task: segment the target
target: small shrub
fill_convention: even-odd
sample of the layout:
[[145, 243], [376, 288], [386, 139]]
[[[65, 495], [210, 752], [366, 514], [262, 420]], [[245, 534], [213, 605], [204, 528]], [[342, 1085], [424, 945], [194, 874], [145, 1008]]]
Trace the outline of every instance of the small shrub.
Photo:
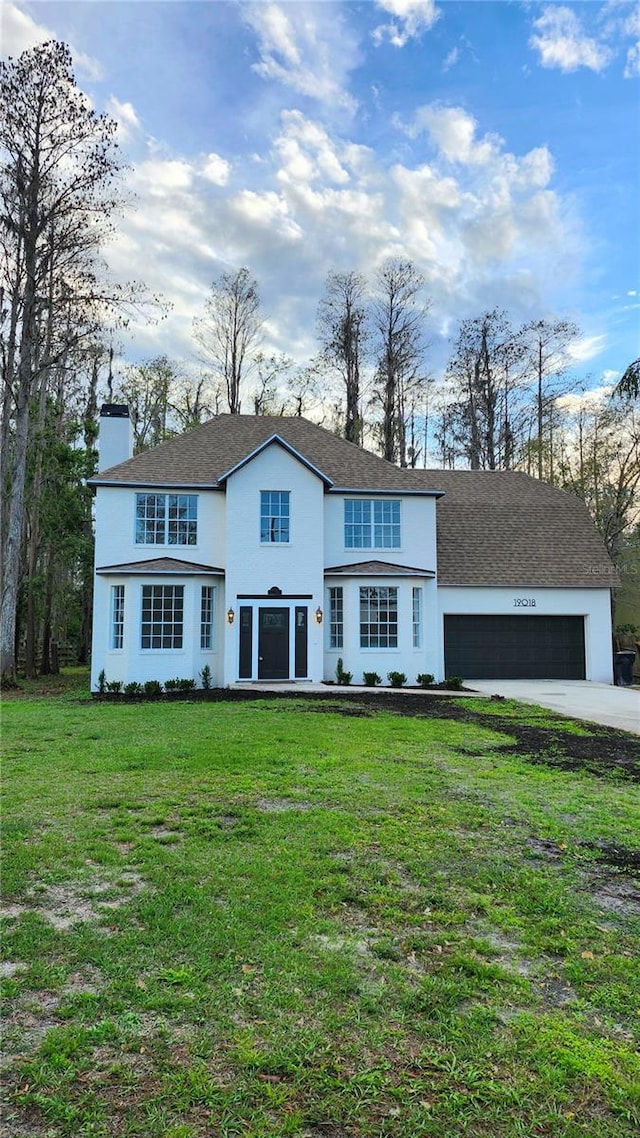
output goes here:
[[153, 679], [145, 682], [143, 686], [143, 690], [145, 695], [151, 698], [159, 696], [162, 692], [162, 684], [157, 680]]
[[434, 675], [430, 673], [419, 673], [417, 676], [417, 683], [422, 687], [427, 687], [431, 686], [434, 682]]
[[106, 673], [104, 667], [100, 672], [98, 676], [98, 692], [101, 696], [105, 694], [107, 681], [106, 680]]
[[124, 689], [123, 690], [125, 695], [137, 695], [142, 694], [143, 690], [142, 684], [135, 681], [131, 681], [124, 685]]
[[381, 677], [377, 672], [373, 671], [364, 671], [363, 676], [364, 682], [366, 686], [375, 686], [381, 682]]
[[207, 664], [200, 670], [200, 678], [201, 686], [203, 690], [209, 690], [211, 687], [211, 667]]
[[464, 682], [462, 678], [458, 676], [450, 676], [445, 682], [445, 687], [450, 690], [461, 690]]
[[387, 677], [391, 686], [395, 688], [401, 688], [406, 682], [407, 678], [405, 673], [393, 670], [387, 673]]
[[192, 678], [184, 678], [176, 677], [176, 678], [165, 681], [165, 691], [169, 692], [178, 691], [189, 691], [195, 689], [195, 680]]
[[337, 662], [336, 671], [336, 677], [338, 685], [347, 686], [350, 684], [352, 679], [352, 673], [344, 670], [343, 659], [340, 657]]
[[106, 688], [107, 692], [114, 693], [119, 693], [122, 691], [123, 683], [121, 680], [115, 680], [111, 681], [106, 681]]

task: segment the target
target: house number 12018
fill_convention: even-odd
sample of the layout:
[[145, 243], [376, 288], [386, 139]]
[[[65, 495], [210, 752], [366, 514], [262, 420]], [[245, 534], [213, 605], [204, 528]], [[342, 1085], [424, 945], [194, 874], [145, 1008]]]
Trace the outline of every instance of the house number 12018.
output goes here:
[[514, 600], [514, 607], [536, 607], [536, 598], [519, 597], [515, 597]]

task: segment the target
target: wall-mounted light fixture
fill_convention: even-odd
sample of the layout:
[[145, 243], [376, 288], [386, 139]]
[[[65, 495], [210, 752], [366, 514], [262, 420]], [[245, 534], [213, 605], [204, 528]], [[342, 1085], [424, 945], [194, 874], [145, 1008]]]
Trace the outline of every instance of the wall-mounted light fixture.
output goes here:
[[315, 620], [318, 625], [322, 624], [323, 620], [323, 612], [319, 605], [315, 613]]
[[227, 617], [227, 621], [229, 625], [233, 625], [235, 618], [235, 613], [233, 608], [229, 607], [226, 615]]

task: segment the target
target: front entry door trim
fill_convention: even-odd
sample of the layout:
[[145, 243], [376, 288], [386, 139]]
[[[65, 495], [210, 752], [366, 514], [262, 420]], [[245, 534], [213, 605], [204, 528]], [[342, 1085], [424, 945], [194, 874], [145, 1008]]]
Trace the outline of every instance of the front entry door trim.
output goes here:
[[310, 604], [302, 604], [297, 596], [298, 603], [268, 603], [267, 598], [262, 595], [251, 603], [247, 597], [238, 597], [238, 601], [245, 600], [239, 606], [238, 637], [236, 658], [237, 674], [239, 681], [278, 681], [282, 682], [307, 679], [309, 670], [309, 615], [313, 609], [313, 597], [304, 597]]

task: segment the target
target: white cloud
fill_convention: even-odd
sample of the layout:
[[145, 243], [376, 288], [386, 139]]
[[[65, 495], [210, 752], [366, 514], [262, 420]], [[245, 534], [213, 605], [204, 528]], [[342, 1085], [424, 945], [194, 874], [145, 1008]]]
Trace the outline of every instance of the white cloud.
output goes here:
[[538, 51], [542, 66], [548, 68], [558, 68], [563, 72], [572, 72], [583, 66], [598, 73], [607, 67], [613, 56], [613, 52], [606, 44], [586, 34], [578, 17], [572, 8], [561, 5], [546, 7], [539, 18], [535, 20], [533, 25], [537, 32], [530, 37], [530, 45]]
[[436, 104], [428, 104], [417, 109], [412, 123], [405, 126], [396, 124], [411, 137], [416, 137], [423, 131], [427, 132], [442, 155], [450, 162], [477, 165], [487, 164], [495, 156], [502, 144], [502, 140], [496, 135], [485, 135], [480, 141], [476, 140], [477, 121], [461, 107], [447, 107]]
[[628, 49], [626, 59], [626, 63], [624, 71], [624, 77], [629, 79], [633, 78], [640, 77], [640, 41]]
[[568, 350], [571, 358], [575, 363], [583, 364], [596, 357], [601, 353], [606, 344], [606, 337], [602, 334], [597, 335], [583, 336], [572, 342]]
[[377, 26], [373, 32], [374, 43], [379, 44], [386, 40], [396, 47], [404, 47], [410, 39], [417, 38], [426, 30], [432, 27], [439, 17], [440, 12], [436, 5], [434, 0], [376, 0], [376, 6], [388, 13], [394, 18], [391, 22]]
[[114, 96], [110, 96], [105, 107], [106, 111], [118, 124], [118, 128], [119, 140], [125, 143], [140, 131], [140, 121], [133, 105], [129, 102], [121, 102]]
[[231, 166], [229, 162], [217, 154], [213, 152], [206, 156], [201, 172], [204, 178], [215, 185], [224, 186], [228, 183], [231, 171]]
[[211, 153], [190, 158], [158, 153], [152, 141], [131, 175], [139, 207], [128, 211], [108, 257], [118, 275], [128, 277], [138, 271], [152, 288], [174, 301], [170, 317], [152, 330], [135, 323], [132, 328], [138, 351], [192, 357], [191, 318], [200, 313], [212, 280], [224, 270], [247, 264], [260, 283], [264, 310], [269, 322], [266, 350], [296, 354], [302, 362], [318, 349], [313, 337], [317, 305], [329, 269], [358, 269], [370, 278], [382, 261], [392, 254], [411, 258], [425, 277], [433, 299], [432, 328], [451, 329], [459, 319], [495, 305], [508, 308], [517, 323], [558, 304], [558, 294], [575, 277], [582, 253], [582, 237], [563, 201], [551, 186], [553, 159], [544, 146], [516, 156], [498, 136], [482, 136], [474, 119], [462, 108], [422, 107], [412, 134], [428, 132], [435, 148], [429, 161], [407, 158], [390, 166], [369, 149], [297, 110], [283, 111], [276, 137], [256, 156], [260, 161], [235, 162], [232, 179], [226, 159]]
[[356, 108], [356, 102], [346, 89], [347, 76], [359, 60], [355, 38], [342, 19], [337, 4], [316, 5], [299, 0], [294, 4], [283, 4], [267, 0], [249, 4], [243, 11], [245, 21], [257, 36], [260, 59], [253, 69], [266, 80], [274, 80], [310, 98], [352, 113]]
[[[28, 13], [9, 0], [1, 0], [2, 42], [0, 46], [0, 54], [3, 58], [19, 56], [22, 52], [48, 40], [59, 38], [56, 33], [42, 24], [38, 24]], [[103, 76], [103, 70], [98, 61], [69, 44], [75, 66], [82, 75], [91, 80], [100, 80]]]
[[446, 72], [458, 62], [459, 56], [459, 49], [455, 46], [447, 55], [442, 65], [442, 70]]
[[595, 413], [609, 400], [612, 389], [620, 373], [609, 370], [604, 370], [601, 377], [602, 383], [597, 387], [586, 390], [566, 393], [558, 398], [557, 402], [558, 406], [565, 409], [571, 414], [576, 414], [580, 412]]

